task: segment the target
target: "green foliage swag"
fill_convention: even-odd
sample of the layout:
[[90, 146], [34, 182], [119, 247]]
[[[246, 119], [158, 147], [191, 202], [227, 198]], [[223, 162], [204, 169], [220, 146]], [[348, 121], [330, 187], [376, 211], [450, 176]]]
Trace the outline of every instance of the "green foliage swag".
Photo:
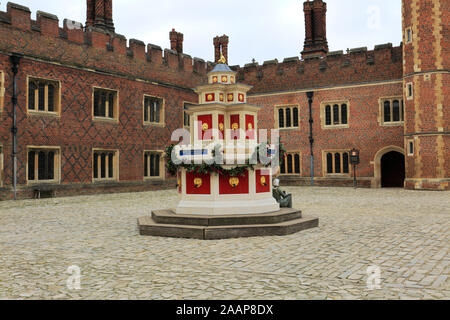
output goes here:
[[[250, 160], [247, 160], [245, 164], [238, 165], [235, 167], [229, 169], [223, 168], [225, 166], [214, 163], [210, 164], [206, 163], [200, 164], [188, 164], [184, 163], [176, 164], [172, 161], [172, 154], [175, 144], [172, 144], [166, 148], [166, 156], [167, 162], [166, 167], [168, 171], [172, 176], [176, 175], [179, 169], [184, 168], [188, 172], [193, 172], [197, 174], [205, 174], [216, 173], [221, 175], [234, 177], [239, 176], [244, 176], [248, 170], [255, 170], [254, 164], [250, 164]], [[255, 153], [250, 159], [254, 159], [254, 157], [259, 157], [259, 150], [262, 148], [267, 148], [267, 143], [262, 143], [256, 148]], [[279, 152], [280, 150], [280, 159], [283, 159], [286, 152], [284, 146], [280, 143]], [[214, 148], [213, 157], [216, 150]], [[269, 163], [266, 167], [270, 166]]]

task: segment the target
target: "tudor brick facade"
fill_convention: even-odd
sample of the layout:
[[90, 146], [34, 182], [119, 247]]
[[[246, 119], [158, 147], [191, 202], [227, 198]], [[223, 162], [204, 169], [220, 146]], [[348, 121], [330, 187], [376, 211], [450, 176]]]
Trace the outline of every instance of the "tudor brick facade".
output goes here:
[[[134, 39], [128, 40], [115, 32], [112, 16], [112, 1], [88, 1], [87, 28], [66, 19], [60, 28], [58, 17], [40, 11], [32, 21], [30, 9], [8, 2], [7, 12], [0, 12], [0, 82], [4, 87], [0, 92], [1, 121], [0, 134], [2, 181], [0, 195], [1, 199], [11, 199], [13, 174], [12, 155], [12, 67], [10, 56], [14, 53], [22, 53], [17, 76], [18, 93], [17, 114], [18, 197], [31, 197], [36, 187], [27, 180], [28, 151], [30, 147], [58, 147], [60, 177], [52, 186], [59, 195], [148, 190], [173, 187], [177, 180], [166, 175], [165, 179], [144, 179], [144, 152], [161, 152], [169, 144], [172, 131], [183, 126], [183, 107], [185, 102], [197, 103], [197, 95], [190, 89], [207, 82], [206, 74], [214, 64], [183, 54], [183, 34], [171, 30], [172, 51]], [[318, 185], [348, 185], [352, 183], [351, 173], [337, 176], [327, 174], [324, 159], [326, 152], [341, 152], [355, 147], [361, 150], [361, 162], [357, 172], [362, 185], [376, 187], [381, 185], [381, 158], [386, 152], [397, 151], [407, 155], [407, 144], [416, 140], [414, 156], [406, 156], [406, 187], [420, 189], [449, 189], [450, 160], [448, 90], [449, 86], [448, 73], [448, 1], [428, 0], [403, 1], [403, 33], [411, 27], [413, 37], [396, 48], [389, 44], [376, 46], [374, 50], [359, 48], [346, 52], [328, 52], [325, 17], [326, 3], [316, 0], [304, 7], [307, 16], [305, 49], [301, 61], [298, 57], [285, 59], [281, 64], [276, 61], [232, 67], [238, 74], [237, 81], [254, 86], [248, 97], [250, 103], [264, 106], [259, 115], [259, 129], [277, 127], [276, 109], [282, 106], [298, 106], [299, 127], [281, 130], [282, 140], [289, 152], [300, 153], [301, 174], [285, 176], [284, 180], [291, 184], [306, 184], [310, 175], [309, 114], [306, 92], [313, 92], [314, 175]], [[60, 100], [59, 110], [54, 113], [28, 112], [28, 81], [29, 77], [54, 81], [59, 84]], [[93, 117], [94, 87], [117, 91], [117, 121], [103, 121]], [[94, 181], [93, 150], [116, 150], [118, 159], [117, 178], [113, 181]], [[341, 127], [324, 127], [323, 104], [345, 101], [348, 108], [348, 123]], [[381, 98], [394, 98], [404, 100], [405, 122], [383, 126]], [[143, 96], [157, 97], [163, 101], [164, 125], [155, 125], [143, 123]], [[223, 36], [214, 40], [216, 61], [220, 52], [227, 54], [229, 37]], [[408, 83], [414, 83], [414, 97], [408, 98], [406, 88]]]

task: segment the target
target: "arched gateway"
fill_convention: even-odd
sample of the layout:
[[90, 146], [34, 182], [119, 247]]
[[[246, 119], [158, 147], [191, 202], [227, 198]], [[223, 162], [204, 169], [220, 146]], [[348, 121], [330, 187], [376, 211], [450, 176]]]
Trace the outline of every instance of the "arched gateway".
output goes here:
[[395, 187], [402, 188], [404, 187], [405, 175], [405, 153], [403, 149], [397, 146], [389, 146], [380, 150], [376, 155], [374, 161], [374, 171], [375, 175], [374, 180], [372, 186], [376, 188], [391, 188]]

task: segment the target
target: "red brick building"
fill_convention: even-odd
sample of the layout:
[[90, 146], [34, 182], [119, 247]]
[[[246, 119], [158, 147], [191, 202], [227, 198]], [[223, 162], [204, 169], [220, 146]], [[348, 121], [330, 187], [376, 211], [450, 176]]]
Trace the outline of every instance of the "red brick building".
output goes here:
[[[112, 11], [112, 0], [88, 0], [86, 25], [65, 19], [61, 28], [57, 16], [38, 11], [34, 21], [28, 8], [8, 2], [7, 12], [0, 12], [0, 139], [1, 199], [12, 199], [15, 184], [18, 197], [30, 197], [37, 192], [54, 192], [58, 195], [147, 190], [173, 187], [176, 181], [165, 173], [163, 152], [174, 130], [190, 124], [184, 116], [185, 104], [199, 102], [192, 88], [206, 82], [206, 74], [214, 64], [183, 54], [183, 35], [174, 30], [170, 33], [171, 49], [166, 49], [134, 39], [128, 40], [115, 32]], [[315, 185], [352, 185], [352, 168], [349, 164], [349, 149], [358, 148], [362, 159], [357, 171], [361, 185], [370, 187], [397, 186], [419, 189], [449, 189], [450, 156], [449, 151], [448, 64], [448, 0], [425, 0], [403, 1], [404, 44], [397, 48], [389, 44], [377, 46], [369, 52], [366, 48], [351, 49], [348, 53], [328, 51], [326, 35], [326, 4], [320, 0], [304, 3], [306, 35], [302, 57], [235, 67], [240, 81], [254, 86], [249, 97], [250, 103], [265, 106], [259, 116], [261, 128], [280, 128], [282, 140], [289, 152], [282, 166], [283, 178], [291, 184], [309, 184], [311, 177], [311, 141], [314, 167], [313, 174]], [[216, 61], [228, 52], [228, 36], [214, 38]]]

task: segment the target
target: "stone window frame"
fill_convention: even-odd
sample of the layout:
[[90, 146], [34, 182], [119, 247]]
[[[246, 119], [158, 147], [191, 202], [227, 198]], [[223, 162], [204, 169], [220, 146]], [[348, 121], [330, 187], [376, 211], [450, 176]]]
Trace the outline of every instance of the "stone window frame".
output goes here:
[[[407, 98], [407, 100], [413, 100], [414, 98], [414, 86], [412, 82], [407, 82], [405, 88], [405, 95]], [[411, 95], [409, 94], [410, 92], [411, 90]]]
[[[286, 166], [285, 173], [282, 173], [282, 163], [280, 158], [280, 175], [287, 176], [301, 176], [302, 174], [302, 162], [301, 151], [297, 150], [293, 150], [291, 151], [287, 151], [285, 155], [285, 165], [289, 164], [288, 163], [287, 158], [288, 160], [288, 156], [292, 156], [292, 173], [288, 173], [288, 169]], [[299, 159], [299, 173], [295, 172], [295, 156], [298, 155]]]
[[[381, 126], [403, 126], [405, 122], [404, 120], [405, 116], [404, 109], [404, 101], [402, 96], [391, 96], [389, 97], [380, 97], [379, 100], [379, 117], [378, 119]], [[398, 100], [400, 104], [400, 121], [393, 121], [393, 101]], [[385, 120], [385, 110], [384, 105], [386, 101], [390, 101], [391, 119], [391, 121], [387, 122]]]
[[[274, 117], [275, 123], [274, 127], [275, 129], [284, 130], [299, 130], [301, 126], [300, 111], [300, 105], [298, 104], [284, 104], [282, 105], [275, 105], [274, 108]], [[284, 121], [284, 127], [280, 127], [279, 124], [279, 109], [283, 109], [284, 118], [283, 123]], [[290, 108], [291, 122], [291, 126], [289, 127], [286, 126], [286, 110]], [[296, 108], [298, 113], [297, 117], [298, 121], [298, 126], [294, 126], [294, 109]]]
[[[407, 27], [405, 30], [405, 44], [411, 44], [413, 41], [413, 31], [411, 27]], [[408, 40], [408, 36], [409, 34], [409, 38]]]
[[[32, 185], [53, 184], [61, 184], [61, 146], [38, 146], [30, 145], [26, 147], [26, 175], [27, 185]], [[44, 151], [48, 152], [52, 150], [55, 154], [54, 163], [54, 179], [50, 180], [39, 180], [38, 168], [39, 164], [38, 160], [39, 152]], [[29, 151], [36, 151], [35, 158], [35, 167], [34, 165], [35, 179], [33, 180], [29, 180]]]
[[[144, 150], [143, 153], [143, 160], [142, 160], [144, 165], [143, 170], [143, 174], [144, 180], [164, 180], [166, 179], [165, 170], [165, 151], [161, 150]], [[159, 161], [159, 175], [157, 176], [150, 176], [151, 169], [150, 164], [151, 166], [150, 162], [151, 158], [149, 156], [147, 159], [147, 164], [145, 160], [146, 155], [158, 155], [160, 156]], [[145, 175], [146, 167], [148, 172], [147, 176]]]
[[[148, 94], [144, 94], [143, 96], [142, 109], [143, 122], [144, 126], [153, 126], [164, 127], [166, 126], [165, 119], [165, 109], [166, 101], [164, 97]], [[146, 122], [145, 117], [145, 106], [146, 98], [151, 98], [161, 100], [160, 117], [160, 121], [158, 122], [147, 120]], [[150, 110], [148, 110], [148, 119], [150, 119]]]
[[[95, 121], [107, 122], [111, 122], [118, 123], [119, 121], [119, 105], [120, 97], [119, 90], [108, 88], [96, 86], [92, 86], [92, 119]], [[95, 111], [95, 94], [96, 90], [99, 91], [104, 91], [108, 93], [114, 93], [114, 109], [113, 107], [114, 116], [113, 118], [109, 117], [109, 110], [108, 105], [109, 107], [109, 102], [107, 98], [105, 109], [106, 116], [105, 117], [101, 116], [95, 116], [94, 109]]]
[[[332, 149], [322, 150], [322, 171], [323, 177], [351, 177], [352, 175], [352, 166], [350, 163], [350, 148], [348, 149]], [[339, 153], [340, 155], [340, 160], [341, 168], [340, 173], [335, 173], [336, 169], [335, 167], [336, 163], [335, 156]], [[343, 158], [343, 154], [347, 152], [348, 158], [348, 173], [344, 173]], [[327, 156], [331, 153], [333, 157], [332, 160], [333, 173], [328, 173], [328, 160]]]
[[[26, 82], [26, 104], [27, 114], [32, 115], [56, 116], [60, 117], [61, 113], [61, 81], [59, 80], [37, 76], [31, 75], [27, 75]], [[29, 87], [31, 81], [45, 83], [44, 110], [39, 110], [38, 103], [39, 105], [39, 89], [35, 89], [35, 100], [34, 109], [29, 109]], [[49, 83], [55, 85], [56, 87], [54, 106], [55, 111], [48, 111], [48, 87]]]
[[[92, 182], [95, 183], [116, 182], [119, 181], [119, 172], [120, 154], [118, 149], [96, 148], [92, 148], [92, 157], [91, 161], [92, 165]], [[96, 153], [114, 153], [113, 164], [113, 177], [111, 178], [107, 177], [109, 172], [108, 163], [109, 165], [109, 159], [105, 159], [105, 179], [100, 177], [95, 178], [94, 170], [95, 156]], [[101, 174], [101, 161], [97, 161], [97, 175]]]
[[[336, 129], [346, 129], [350, 127], [350, 119], [351, 111], [350, 113], [351, 106], [349, 100], [330, 100], [321, 102], [320, 107], [320, 113], [321, 127], [323, 130]], [[339, 108], [339, 124], [334, 124], [334, 114], [333, 109], [336, 104]], [[330, 105], [331, 111], [331, 125], [326, 125], [326, 107]], [[342, 124], [342, 108], [343, 104], [347, 106], [346, 114], [347, 122], [346, 124]]]
[[4, 71], [0, 70], [0, 113], [3, 112], [4, 106], [5, 90], [5, 75]]
[[405, 142], [407, 142], [406, 151], [407, 149], [407, 156], [409, 156], [411, 157], [415, 155], [415, 140], [413, 139], [409, 139]]

